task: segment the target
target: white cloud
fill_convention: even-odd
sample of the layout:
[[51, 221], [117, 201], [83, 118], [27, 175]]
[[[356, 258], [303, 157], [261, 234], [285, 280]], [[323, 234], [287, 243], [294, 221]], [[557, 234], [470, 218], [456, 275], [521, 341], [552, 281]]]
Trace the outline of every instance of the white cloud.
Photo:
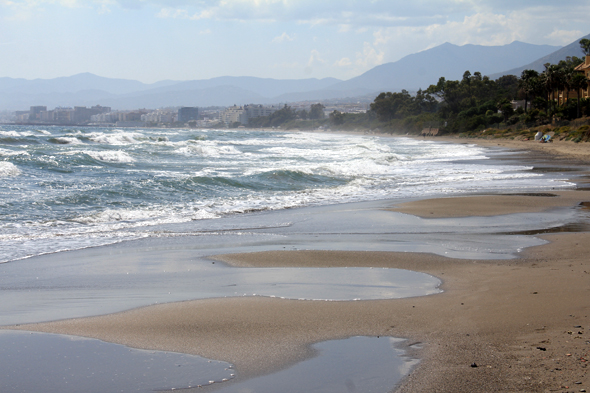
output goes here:
[[352, 61], [347, 57], [345, 57], [339, 60], [334, 63], [334, 66], [339, 67], [347, 67], [352, 65]]
[[[405, 56], [449, 42], [455, 44], [504, 45], [516, 40], [536, 44], [566, 45], [589, 33], [587, 18], [590, 13], [590, 2], [586, 0], [566, 0], [567, 6], [552, 0], [293, 0], [0, 0], [0, 35], [4, 51], [10, 49], [14, 59], [33, 55], [23, 49], [25, 40], [51, 42], [56, 48], [35, 57], [40, 65], [54, 53], [66, 53], [78, 39], [91, 37], [96, 33], [95, 41], [100, 44], [105, 31], [113, 43], [105, 43], [99, 48], [113, 54], [111, 58], [128, 56], [131, 44], [135, 48], [134, 55], [140, 56], [152, 49], [127, 41], [137, 37], [150, 37], [170, 50], [170, 60], [178, 53], [178, 64], [185, 64], [191, 53], [182, 50], [172, 51], [179, 44], [178, 36], [208, 36], [198, 45], [212, 53], [211, 66], [192, 70], [191, 78], [208, 71], [207, 77], [219, 73], [270, 75], [275, 68], [274, 77], [301, 75], [296, 70], [317, 76], [352, 77], [376, 65], [398, 60]], [[162, 67], [163, 71], [154, 69], [152, 79], [178, 78], [173, 67]], [[14, 60], [13, 74], [19, 74], [23, 60]], [[195, 22], [178, 24], [171, 30], [169, 22], [175, 19]], [[226, 52], [245, 60], [233, 65]], [[34, 70], [39, 75], [46, 75], [45, 69], [40, 66]], [[56, 26], [56, 19], [72, 21]], [[62, 64], [64, 58], [56, 56], [55, 64]], [[113, 67], [112, 75], [122, 72]], [[266, 40], [267, 50], [260, 49]], [[97, 18], [98, 13], [110, 14]]]
[[181, 9], [177, 9], [165, 8], [160, 10], [160, 11], [156, 16], [160, 18], [175, 18], [186, 19], [190, 18], [186, 10]]
[[283, 34], [274, 38], [271, 42], [274, 43], [281, 43], [287, 41], [293, 41], [295, 38], [295, 36], [289, 36], [285, 31]]
[[305, 67], [304, 68], [304, 72], [306, 75], [310, 75], [314, 72], [314, 67], [318, 66], [322, 66], [326, 64], [326, 62], [321, 56], [318, 50], [314, 49], [315, 50], [312, 50], [308, 61]]
[[588, 33], [587, 31], [583, 32], [579, 30], [564, 30], [556, 29], [546, 37], [555, 42], [560, 42], [564, 44], [568, 44]]
[[364, 67], [370, 67], [382, 64], [384, 59], [384, 52], [377, 49], [369, 43], [365, 42], [363, 46], [363, 52], [357, 52], [356, 56], [357, 58], [355, 63], [359, 66]]
[[[566, 17], [563, 10], [552, 13], [553, 8], [546, 6], [538, 6], [535, 2], [535, 6], [507, 12], [492, 12], [489, 7], [477, 7], [481, 12], [467, 14], [456, 20], [447, 20], [442, 23], [436, 23], [420, 26], [399, 26], [381, 27], [373, 29], [373, 37], [372, 46], [384, 54], [383, 61], [395, 61], [408, 54], [425, 50], [447, 42], [459, 45], [472, 44], [494, 46], [508, 44], [516, 40], [535, 44], [566, 45], [574, 41], [590, 31], [583, 32], [580, 23], [574, 25], [572, 16]], [[586, 10], [585, 15], [590, 13], [590, 4], [581, 6], [579, 11]], [[365, 55], [366, 47], [361, 58], [371, 58]], [[363, 64], [362, 60], [357, 59], [357, 64]]]
[[315, 49], [311, 51], [310, 57], [307, 63], [307, 67], [311, 67], [318, 64], [325, 64], [326, 62], [321, 56], [319, 52], [319, 51], [315, 50]]

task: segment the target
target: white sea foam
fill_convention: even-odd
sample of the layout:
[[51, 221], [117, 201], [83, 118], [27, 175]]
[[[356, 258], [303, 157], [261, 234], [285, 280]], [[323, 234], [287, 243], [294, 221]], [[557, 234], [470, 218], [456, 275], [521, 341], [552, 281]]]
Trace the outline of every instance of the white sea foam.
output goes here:
[[15, 165], [10, 162], [4, 161], [0, 161], [0, 178], [5, 177], [16, 176], [20, 174], [21, 172]]
[[177, 153], [185, 155], [195, 155], [209, 157], [219, 157], [223, 155], [238, 155], [242, 154], [238, 149], [233, 146], [224, 145], [220, 145], [214, 142], [195, 141], [177, 150]]
[[[14, 161], [0, 161], [0, 176], [16, 176], [26, 165], [32, 176], [19, 176], [13, 188], [7, 189], [4, 200], [11, 207], [8, 222], [0, 222], [0, 255], [33, 255], [57, 250], [77, 248], [144, 236], [153, 236], [158, 226], [220, 217], [247, 212], [370, 200], [508, 188], [514, 189], [567, 187], [566, 183], [552, 183], [535, 180], [549, 175], [530, 172], [530, 167], [500, 163], [485, 164], [487, 150], [476, 146], [444, 144], [415, 140], [352, 135], [265, 133], [247, 130], [147, 130], [137, 131], [89, 128], [76, 130], [51, 128], [51, 136], [68, 143], [61, 145], [47, 143], [47, 134], [31, 128], [15, 131], [0, 127], [0, 136], [40, 138], [40, 143], [0, 148], [0, 158]], [[10, 234], [18, 236], [11, 240], [2, 236]], [[97, 161], [88, 164], [87, 156]], [[30, 194], [19, 190], [34, 190]], [[87, 141], [81, 145], [75, 141]]]
[[118, 151], [84, 151], [84, 153], [96, 160], [113, 163], [130, 163], [136, 161], [127, 153], [122, 151], [116, 150]]
[[92, 141], [98, 143], [108, 145], [124, 145], [140, 143], [141, 139], [145, 138], [143, 134], [136, 132], [128, 132], [122, 131], [115, 134], [111, 133], [93, 133], [88, 136]]
[[22, 135], [19, 132], [12, 130], [8, 131], [0, 131], [0, 136], [9, 137], [18, 137]]
[[61, 144], [73, 144], [71, 145], [78, 144], [82, 144], [84, 143], [77, 138], [75, 137], [57, 137], [53, 139], [56, 143]]
[[30, 154], [26, 151], [21, 151], [23, 150], [17, 151], [16, 151], [5, 149], [0, 148], [0, 157], [5, 157], [18, 156], [29, 156]]

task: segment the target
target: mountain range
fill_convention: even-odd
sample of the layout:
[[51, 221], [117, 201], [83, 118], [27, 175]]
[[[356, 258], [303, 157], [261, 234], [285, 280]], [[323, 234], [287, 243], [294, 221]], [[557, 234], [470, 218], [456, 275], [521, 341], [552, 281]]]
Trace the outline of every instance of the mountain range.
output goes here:
[[302, 101], [318, 101], [373, 96], [384, 91], [415, 91], [436, 83], [441, 76], [451, 80], [461, 79], [465, 71], [473, 73], [477, 71], [494, 79], [510, 74], [519, 76], [523, 69], [535, 69], [542, 72], [544, 63], [556, 63], [568, 56], [583, 56], [578, 42], [587, 35], [564, 47], [528, 44], [516, 41], [505, 46], [455, 45], [448, 43], [417, 53], [406, 56], [398, 61], [380, 65], [354, 78], [344, 81], [334, 78], [285, 80], [250, 77], [221, 77], [204, 80], [180, 81], [165, 80], [150, 84], [132, 80], [107, 78], [87, 73], [62, 78], [29, 80], [4, 77], [0, 78], [0, 110], [27, 110], [30, 106], [43, 105], [51, 108], [61, 106], [92, 106], [98, 104], [120, 110], [142, 108], [154, 108], [184, 106], [227, 106], [251, 103], [262, 104], [273, 104]]

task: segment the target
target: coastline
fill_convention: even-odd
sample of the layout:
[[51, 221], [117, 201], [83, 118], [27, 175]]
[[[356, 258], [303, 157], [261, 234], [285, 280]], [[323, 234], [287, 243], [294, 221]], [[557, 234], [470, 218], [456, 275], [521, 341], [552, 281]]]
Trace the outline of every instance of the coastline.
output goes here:
[[[356, 251], [273, 251], [218, 256], [214, 258], [238, 267], [294, 267], [305, 266], [328, 267], [396, 267], [429, 273], [442, 279], [445, 292], [439, 295], [393, 300], [338, 302], [305, 301], [262, 298], [235, 298], [200, 300], [151, 306], [111, 315], [5, 328], [14, 328], [94, 337], [135, 347], [190, 353], [234, 363], [243, 379], [275, 371], [310, 356], [309, 345], [321, 341], [358, 335], [405, 337], [409, 355], [417, 355], [423, 360], [396, 391], [401, 392], [546, 391], [569, 391], [590, 388], [590, 381], [585, 369], [589, 356], [588, 331], [590, 264], [586, 261], [590, 246], [590, 234], [585, 232], [541, 236], [551, 243], [525, 250], [518, 260], [468, 260], [447, 258], [430, 254]], [[556, 207], [576, 207], [581, 202], [590, 201], [590, 194], [585, 191], [560, 191], [553, 197], [518, 195], [502, 197], [507, 201], [489, 207], [489, 216], [525, 211], [534, 203], [534, 210], [539, 212]], [[438, 213], [432, 216], [433, 203], [416, 201], [391, 209], [424, 217], [467, 217], [479, 214], [478, 206], [491, 204], [498, 197], [470, 196], [475, 210], [465, 211], [465, 197], [445, 198], [445, 204], [436, 206]], [[480, 140], [460, 140], [452, 138], [447, 142], [483, 144]], [[520, 149], [514, 141], [508, 141], [511, 149]], [[422, 350], [415, 342], [424, 343]]]
[[451, 136], [442, 136], [440, 137], [429, 137], [425, 138], [413, 137], [416, 139], [421, 139], [445, 142], [474, 144], [485, 147], [499, 147], [521, 151], [529, 151], [541, 154], [547, 154], [553, 156], [561, 161], [568, 161], [572, 163], [576, 163], [581, 162], [586, 163], [590, 163], [590, 144], [585, 142], [575, 143], [571, 141], [565, 141], [555, 140], [550, 143], [542, 143], [532, 140], [516, 140], [500, 138], [489, 139], [481, 138], [463, 138]]

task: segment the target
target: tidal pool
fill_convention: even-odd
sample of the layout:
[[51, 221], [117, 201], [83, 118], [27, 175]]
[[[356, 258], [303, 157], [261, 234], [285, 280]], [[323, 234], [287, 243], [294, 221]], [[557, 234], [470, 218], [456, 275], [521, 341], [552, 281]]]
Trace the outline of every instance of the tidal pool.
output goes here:
[[390, 337], [355, 337], [318, 343], [312, 346], [316, 355], [279, 372], [241, 381], [230, 363], [207, 359], [197, 356], [166, 352], [131, 349], [122, 345], [103, 342], [99, 340], [56, 334], [6, 330], [0, 332], [0, 391], [7, 393], [37, 392], [58, 393], [151, 392], [198, 388], [197, 391], [213, 391], [223, 393], [253, 392], [262, 393], [294, 393], [307, 392], [330, 393], [355, 392], [388, 392], [395, 387], [418, 361], [403, 355], [404, 351], [396, 346], [403, 340]]
[[40, 392], [51, 393], [73, 393], [84, 392], [88, 393], [121, 392], [151, 392], [186, 388], [226, 381], [234, 377], [235, 371], [229, 363], [206, 359], [201, 357], [176, 353], [133, 349], [121, 345], [104, 342], [94, 339], [44, 333], [5, 330], [0, 332], [0, 391], [4, 393]]
[[[439, 279], [427, 274], [399, 269], [373, 268], [239, 268], [227, 266], [222, 263], [193, 257], [188, 251], [152, 250], [145, 252], [126, 248], [124, 253], [115, 257], [104, 253], [104, 249], [94, 255], [90, 250], [68, 253], [62, 253], [1, 266], [0, 284], [3, 300], [0, 304], [0, 325], [22, 324], [106, 314], [154, 304], [209, 298], [251, 296], [262, 296], [295, 299], [335, 301], [390, 299], [434, 294], [441, 292]], [[28, 269], [23, 269], [23, 264], [27, 264]], [[81, 259], [76, 254], [84, 254]]]

